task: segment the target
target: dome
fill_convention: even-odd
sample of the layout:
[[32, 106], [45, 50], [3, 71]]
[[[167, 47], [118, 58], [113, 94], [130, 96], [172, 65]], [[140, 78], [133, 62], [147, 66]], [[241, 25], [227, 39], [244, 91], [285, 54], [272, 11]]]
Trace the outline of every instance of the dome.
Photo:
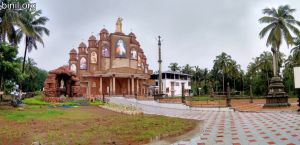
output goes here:
[[102, 33], [108, 33], [108, 30], [104, 28], [100, 31], [100, 35]]
[[77, 52], [74, 48], [72, 49], [71, 49], [70, 53], [77, 53]]
[[93, 35], [92, 34], [89, 38], [89, 40], [96, 40], [96, 37]]
[[79, 47], [84, 48], [86, 48], [86, 44], [83, 42], [81, 42], [79, 46]]

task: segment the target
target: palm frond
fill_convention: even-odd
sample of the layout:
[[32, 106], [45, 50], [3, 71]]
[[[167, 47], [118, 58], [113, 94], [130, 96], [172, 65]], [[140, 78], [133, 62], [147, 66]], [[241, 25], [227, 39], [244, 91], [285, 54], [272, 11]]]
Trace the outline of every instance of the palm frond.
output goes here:
[[277, 20], [279, 19], [275, 17], [265, 16], [259, 19], [260, 24], [261, 23], [271, 23], [279, 21]]
[[268, 32], [276, 26], [276, 24], [274, 23], [272, 23], [270, 24], [261, 30], [259, 34], [260, 38], [263, 38], [266, 34]]

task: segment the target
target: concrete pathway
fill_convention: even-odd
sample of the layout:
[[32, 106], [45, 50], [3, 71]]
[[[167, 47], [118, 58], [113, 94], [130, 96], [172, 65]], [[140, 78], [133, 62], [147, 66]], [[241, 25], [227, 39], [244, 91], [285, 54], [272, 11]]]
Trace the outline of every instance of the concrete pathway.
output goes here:
[[160, 106], [156, 105], [151, 101], [144, 101], [142, 103], [133, 99], [127, 99], [120, 97], [113, 97], [109, 100], [115, 103], [133, 105], [142, 109], [144, 113], [161, 115], [191, 119], [203, 120], [204, 124], [201, 132], [200, 132], [192, 139], [184, 141], [179, 141], [173, 145], [272, 145], [270, 144], [279, 145], [300, 145], [300, 114], [293, 112], [268, 112], [262, 113], [240, 112], [235, 112], [225, 109], [221, 111], [214, 108], [206, 108], [202, 110], [197, 110], [183, 107], [178, 104], [178, 108], [176, 107], [169, 108], [164, 105]]

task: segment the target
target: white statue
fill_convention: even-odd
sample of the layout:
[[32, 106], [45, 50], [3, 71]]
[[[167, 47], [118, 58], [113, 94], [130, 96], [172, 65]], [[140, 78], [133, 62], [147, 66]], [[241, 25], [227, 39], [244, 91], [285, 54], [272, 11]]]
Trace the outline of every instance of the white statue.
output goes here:
[[60, 88], [64, 88], [64, 83], [63, 78], [60, 83]]

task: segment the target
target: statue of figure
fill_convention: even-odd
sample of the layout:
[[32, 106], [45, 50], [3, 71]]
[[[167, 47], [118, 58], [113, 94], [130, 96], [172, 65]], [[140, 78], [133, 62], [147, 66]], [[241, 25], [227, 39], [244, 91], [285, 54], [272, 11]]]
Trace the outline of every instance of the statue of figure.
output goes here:
[[64, 88], [64, 83], [63, 78], [60, 83], [60, 88]]
[[116, 24], [116, 32], [122, 32], [122, 20], [124, 20], [120, 17], [118, 17]]

